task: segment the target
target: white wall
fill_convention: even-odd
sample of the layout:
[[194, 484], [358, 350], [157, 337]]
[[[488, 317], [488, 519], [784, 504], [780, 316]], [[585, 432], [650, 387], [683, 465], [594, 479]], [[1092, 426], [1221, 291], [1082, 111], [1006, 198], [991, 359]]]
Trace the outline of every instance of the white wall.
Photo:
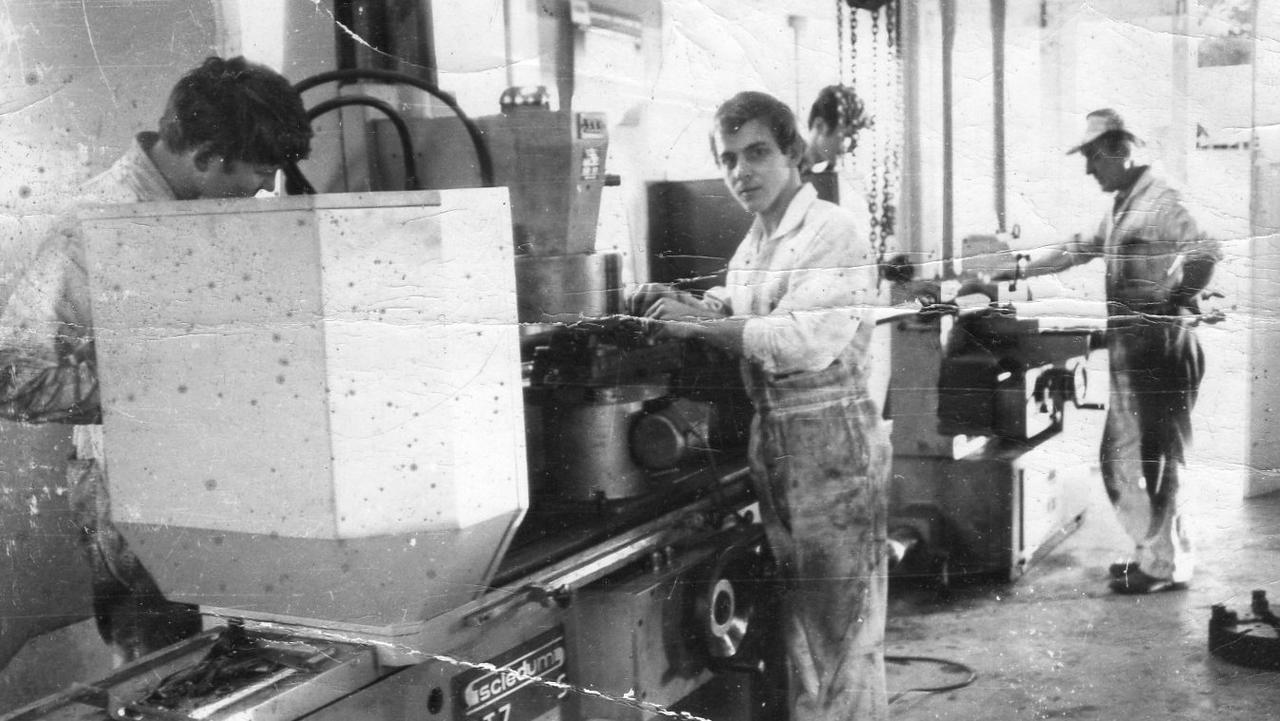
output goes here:
[[[1049, 0], [1042, 16], [1038, 3], [1008, 2], [1006, 39], [1006, 146], [1008, 226], [1020, 228], [1022, 237], [1009, 240], [1018, 249], [1058, 242], [1077, 232], [1093, 232], [1109, 201], [1085, 173], [1083, 157], [1064, 153], [1081, 138], [1087, 112], [1104, 107], [1116, 108], [1146, 145], [1137, 154], [1138, 161], [1151, 163], [1198, 204], [1202, 221], [1222, 237], [1240, 237], [1248, 207], [1241, 203], [1246, 182], [1239, 178], [1233, 188], [1229, 172], [1216, 170], [1219, 157], [1194, 156], [1194, 121], [1222, 90], [1194, 68], [1195, 45], [1166, 2], [1123, 3]], [[989, 143], [977, 126], [989, 129], [990, 117], [979, 101], [990, 101], [990, 81], [981, 74], [991, 66], [979, 54], [961, 51], [958, 39], [956, 56], [955, 113], [964, 120], [956, 122], [956, 238], [992, 230]], [[1058, 276], [1037, 279], [1028, 285], [1036, 296], [1084, 295], [1102, 297], [1101, 273], [1087, 266]], [[958, 3], [957, 35], [991, 52], [980, 25], [988, 20], [988, 2]], [[925, 177], [940, 169], [926, 152]], [[922, 50], [933, 63], [941, 60], [927, 46]], [[933, 12], [925, 11], [926, 22], [933, 22]]]
[[1250, 285], [1253, 312], [1250, 319], [1249, 407], [1250, 411], [1248, 458], [1249, 474], [1246, 492], [1254, 495], [1280, 490], [1280, 426], [1277, 410], [1280, 406], [1280, 374], [1275, 373], [1274, 360], [1280, 352], [1280, 326], [1277, 322], [1277, 289], [1280, 285], [1280, 99], [1274, 91], [1280, 84], [1280, 10], [1275, 3], [1260, 3], [1257, 41], [1255, 47], [1255, 62], [1253, 122], [1257, 128], [1259, 144], [1253, 155], [1254, 172], [1251, 241], [1248, 251], [1251, 262]]

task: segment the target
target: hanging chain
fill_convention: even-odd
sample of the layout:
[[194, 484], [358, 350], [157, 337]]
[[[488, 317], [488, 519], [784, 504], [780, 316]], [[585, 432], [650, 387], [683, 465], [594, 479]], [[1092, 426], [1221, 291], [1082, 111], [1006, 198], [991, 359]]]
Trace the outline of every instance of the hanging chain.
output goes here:
[[[872, 133], [873, 145], [870, 157], [870, 170], [871, 186], [868, 190], [868, 210], [870, 218], [870, 239], [873, 244], [882, 237], [880, 211], [881, 176], [883, 171], [880, 153], [885, 122], [877, 122]], [[878, 86], [881, 78], [879, 38], [880, 34], [880, 24], [879, 11], [870, 11], [872, 20], [870, 31], [870, 65], [872, 96], [870, 100], [877, 107], [881, 107]]]
[[865, 37], [860, 37], [859, 15], [864, 11], [837, 0], [837, 16], [841, 82], [856, 92], [860, 78], [865, 79], [861, 96], [867, 109], [874, 108], [875, 124], [862, 132], [866, 142], [859, 145], [866, 159], [869, 183], [866, 198], [870, 227], [869, 241], [874, 245], [878, 264], [883, 268], [892, 246], [896, 246], [897, 215], [897, 196], [901, 179], [902, 124], [904, 109], [900, 1], [890, 2], [876, 10], [867, 10], [871, 20], [870, 26], [861, 26]]
[[848, 63], [849, 73], [848, 86], [856, 91], [857, 80], [858, 76], [857, 59], [858, 50], [857, 41], [858, 19], [858, 13], [857, 9], [850, 7], [848, 11], [849, 45]]
[[893, 71], [886, 73], [887, 97], [893, 108], [892, 134], [886, 127], [886, 164], [882, 189], [883, 193], [880, 246], [880, 258], [883, 263], [891, 239], [896, 236], [896, 192], [900, 178], [900, 157], [903, 102], [903, 74], [900, 40], [900, 24], [898, 14], [902, 3], [894, 3], [886, 7], [886, 42], [888, 59]]
[[846, 65], [844, 61], [846, 56], [845, 33], [845, 0], [835, 0], [837, 11], [838, 54], [839, 78], [842, 85], [846, 84]]

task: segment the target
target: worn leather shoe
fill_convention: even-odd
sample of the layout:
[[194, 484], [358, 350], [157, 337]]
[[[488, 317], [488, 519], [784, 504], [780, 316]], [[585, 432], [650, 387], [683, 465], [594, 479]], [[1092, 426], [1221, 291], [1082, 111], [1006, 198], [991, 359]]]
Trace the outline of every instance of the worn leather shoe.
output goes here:
[[1135, 567], [1133, 569], [1115, 578], [1110, 582], [1109, 586], [1112, 591], [1119, 594], [1132, 595], [1149, 594], [1166, 591], [1186, 590], [1187, 583], [1176, 582], [1171, 579], [1154, 577]]

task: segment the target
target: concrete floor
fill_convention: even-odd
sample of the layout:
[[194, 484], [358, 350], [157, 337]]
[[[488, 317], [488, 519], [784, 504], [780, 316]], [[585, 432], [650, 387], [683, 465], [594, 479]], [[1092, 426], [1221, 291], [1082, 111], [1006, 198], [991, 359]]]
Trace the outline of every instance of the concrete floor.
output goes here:
[[[1257, 671], [1229, 664], [1208, 653], [1207, 628], [1212, 604], [1224, 604], [1248, 617], [1251, 591], [1265, 589], [1273, 605], [1280, 602], [1280, 493], [1249, 500], [1242, 499], [1246, 418], [1244, 356], [1246, 337], [1240, 320], [1201, 330], [1209, 367], [1196, 417], [1196, 445], [1185, 474], [1197, 508], [1197, 575], [1189, 590], [1142, 597], [1121, 597], [1108, 592], [1106, 567], [1131, 545], [1113, 516], [1099, 480], [1091, 486], [1084, 526], [1017, 582], [959, 588], [948, 602], [938, 603], [933, 594], [912, 591], [893, 594], [887, 631], [888, 654], [940, 657], [967, 665], [977, 673], [976, 681], [963, 689], [937, 694], [906, 693], [891, 706], [894, 721], [1069, 719], [1145, 721], [1274, 718], [1280, 699], [1280, 673]], [[1080, 438], [1078, 459], [1087, 464], [1095, 457], [1103, 414], [1075, 413], [1069, 432]], [[923, 675], [931, 666], [890, 666], [890, 693], [916, 685], [944, 685]]]

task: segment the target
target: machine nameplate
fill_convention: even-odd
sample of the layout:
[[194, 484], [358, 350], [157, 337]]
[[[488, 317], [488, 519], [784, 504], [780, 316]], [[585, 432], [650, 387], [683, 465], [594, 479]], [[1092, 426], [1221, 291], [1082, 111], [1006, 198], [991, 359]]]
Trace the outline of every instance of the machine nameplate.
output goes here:
[[482, 668], [468, 669], [453, 679], [457, 721], [558, 721], [563, 693], [560, 687], [542, 681], [564, 682], [565, 678], [566, 648], [563, 630], [555, 629], [528, 641], [492, 660]]

